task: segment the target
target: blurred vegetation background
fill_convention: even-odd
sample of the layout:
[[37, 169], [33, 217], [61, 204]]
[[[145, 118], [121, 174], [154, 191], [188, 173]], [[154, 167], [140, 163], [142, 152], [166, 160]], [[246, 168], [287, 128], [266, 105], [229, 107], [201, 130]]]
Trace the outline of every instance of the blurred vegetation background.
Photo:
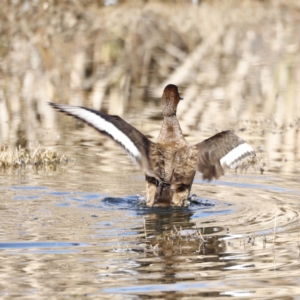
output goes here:
[[159, 98], [166, 84], [171, 83], [178, 85], [185, 100], [181, 102], [178, 113], [183, 129], [187, 133], [192, 130], [206, 130], [211, 131], [227, 129], [237, 124], [241, 127], [251, 123], [271, 130], [289, 128], [294, 128], [293, 134], [287, 137], [293, 140], [293, 146], [299, 156], [300, 98], [300, 2], [296, 0], [257, 1], [253, 0], [201, 1], [101, 0], [2, 0], [0, 14], [0, 143], [25, 145], [29, 141], [39, 141], [49, 138], [44, 131], [56, 135], [58, 131], [56, 124], [57, 113], [47, 105], [47, 101], [86, 106], [113, 114], [123, 115], [128, 113], [160, 118]]

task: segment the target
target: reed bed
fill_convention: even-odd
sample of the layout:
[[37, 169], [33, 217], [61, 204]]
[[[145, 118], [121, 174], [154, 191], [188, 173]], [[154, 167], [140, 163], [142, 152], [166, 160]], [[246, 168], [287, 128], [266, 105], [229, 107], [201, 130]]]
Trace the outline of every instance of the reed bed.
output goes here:
[[68, 158], [64, 155], [60, 155], [55, 151], [51, 150], [51, 149], [38, 146], [39, 147], [30, 147], [27, 149], [23, 148], [20, 146], [14, 149], [11, 147], [4, 146], [0, 146], [0, 170], [4, 170], [12, 168], [15, 169], [21, 168], [30, 165], [35, 167], [46, 166], [55, 166], [62, 163], [65, 164], [68, 162]]
[[58, 135], [55, 112], [48, 107], [47, 101], [59, 102], [87, 106], [113, 114], [122, 115], [129, 111], [141, 112], [153, 100], [160, 96], [165, 85], [169, 83], [178, 84], [186, 99], [180, 105], [178, 113], [184, 131], [196, 130], [209, 131], [231, 128], [238, 123], [248, 127], [255, 122], [262, 124], [273, 124], [279, 128], [294, 128], [291, 133], [274, 141], [274, 149], [279, 144], [284, 145], [294, 141], [291, 147], [299, 160], [299, 144], [300, 92], [300, 8], [299, 0], [262, 1], [238, 0], [220, 1], [201, 1], [199, 5], [193, 5], [191, 1], [119, 1], [118, 5], [105, 7], [102, 1], [43, 1], [6, 1], [2, 3], [0, 15], [0, 142], [12, 143], [19, 140], [21, 131], [25, 141], [40, 141], [46, 129], [54, 136]]

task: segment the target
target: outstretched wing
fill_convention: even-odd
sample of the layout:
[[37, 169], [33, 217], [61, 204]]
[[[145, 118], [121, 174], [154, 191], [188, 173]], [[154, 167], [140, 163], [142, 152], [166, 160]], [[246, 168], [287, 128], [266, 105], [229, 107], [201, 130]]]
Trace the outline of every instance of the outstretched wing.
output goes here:
[[155, 144], [152, 142], [144, 135], [128, 123], [118, 116], [109, 115], [98, 111], [83, 107], [66, 105], [62, 104], [48, 103], [54, 108], [58, 110], [81, 120], [93, 127], [101, 133], [108, 136], [121, 146], [139, 165], [144, 172], [149, 176], [155, 176], [151, 166], [149, 153]]
[[251, 146], [250, 146], [243, 140], [237, 136], [231, 131], [224, 131], [217, 134], [212, 137], [207, 139], [202, 142], [195, 145], [198, 151], [198, 160], [196, 169], [202, 173], [204, 179], [212, 180], [213, 178], [217, 178], [224, 174], [226, 168], [236, 168], [243, 162], [245, 158], [250, 157], [254, 157], [255, 153]]

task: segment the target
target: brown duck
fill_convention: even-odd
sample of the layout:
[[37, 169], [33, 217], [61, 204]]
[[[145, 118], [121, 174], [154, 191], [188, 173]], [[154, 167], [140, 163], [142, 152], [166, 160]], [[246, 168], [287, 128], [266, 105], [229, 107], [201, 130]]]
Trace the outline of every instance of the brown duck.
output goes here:
[[255, 152], [247, 143], [237, 136], [231, 131], [223, 131], [195, 145], [188, 145], [182, 133], [176, 114], [177, 106], [181, 99], [176, 85], [169, 84], [165, 88], [161, 99], [161, 103], [163, 115], [163, 123], [156, 143], [152, 142], [148, 138], [135, 128], [118, 116], [109, 115], [98, 111], [83, 107], [49, 103], [53, 107], [58, 110], [81, 120], [93, 127], [101, 133], [107, 135], [124, 148], [131, 157], [133, 157], [145, 174], [146, 180], [147, 205], [152, 206], [183, 206], [189, 203], [188, 199], [195, 174], [197, 170], [202, 173], [204, 179], [210, 180], [214, 178], [218, 178], [225, 173], [226, 168], [235, 168], [247, 157], [255, 156]]

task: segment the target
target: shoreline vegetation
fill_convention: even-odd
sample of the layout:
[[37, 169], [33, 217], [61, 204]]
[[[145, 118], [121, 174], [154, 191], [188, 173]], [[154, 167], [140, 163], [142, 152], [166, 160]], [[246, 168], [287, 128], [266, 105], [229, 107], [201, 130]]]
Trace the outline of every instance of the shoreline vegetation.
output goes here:
[[30, 166], [37, 168], [42, 167], [47, 167], [55, 169], [57, 165], [61, 164], [66, 165], [70, 160], [64, 155], [60, 155], [55, 151], [49, 148], [45, 148], [40, 146], [34, 147], [33, 148], [30, 144], [29, 147], [25, 149], [20, 146], [14, 149], [9, 146], [0, 146], [0, 170], [15, 169], [24, 168]]
[[[77, 124], [69, 118], [59, 118], [46, 102], [52, 102], [86, 106], [112, 114], [136, 116], [140, 119], [154, 120], [160, 114], [159, 99], [166, 84], [171, 83], [178, 85], [185, 99], [178, 109], [178, 116], [184, 132], [211, 135], [218, 131], [229, 129], [240, 131], [255, 149], [265, 149], [270, 152], [269, 159], [273, 161], [300, 161], [300, 53], [300, 2], [295, 0], [261, 1], [243, 0], [215, 1], [201, 0], [197, 6], [190, 1], [119, 1], [118, 5], [104, 6], [102, 1], [56, 1], [52, 0], [22, 1], [5, 1], [1, 4], [0, 20], [0, 144], [20, 146], [27, 149], [30, 142], [38, 142], [44, 145], [62, 135]], [[261, 138], [258, 142], [252, 140], [252, 131]]]

